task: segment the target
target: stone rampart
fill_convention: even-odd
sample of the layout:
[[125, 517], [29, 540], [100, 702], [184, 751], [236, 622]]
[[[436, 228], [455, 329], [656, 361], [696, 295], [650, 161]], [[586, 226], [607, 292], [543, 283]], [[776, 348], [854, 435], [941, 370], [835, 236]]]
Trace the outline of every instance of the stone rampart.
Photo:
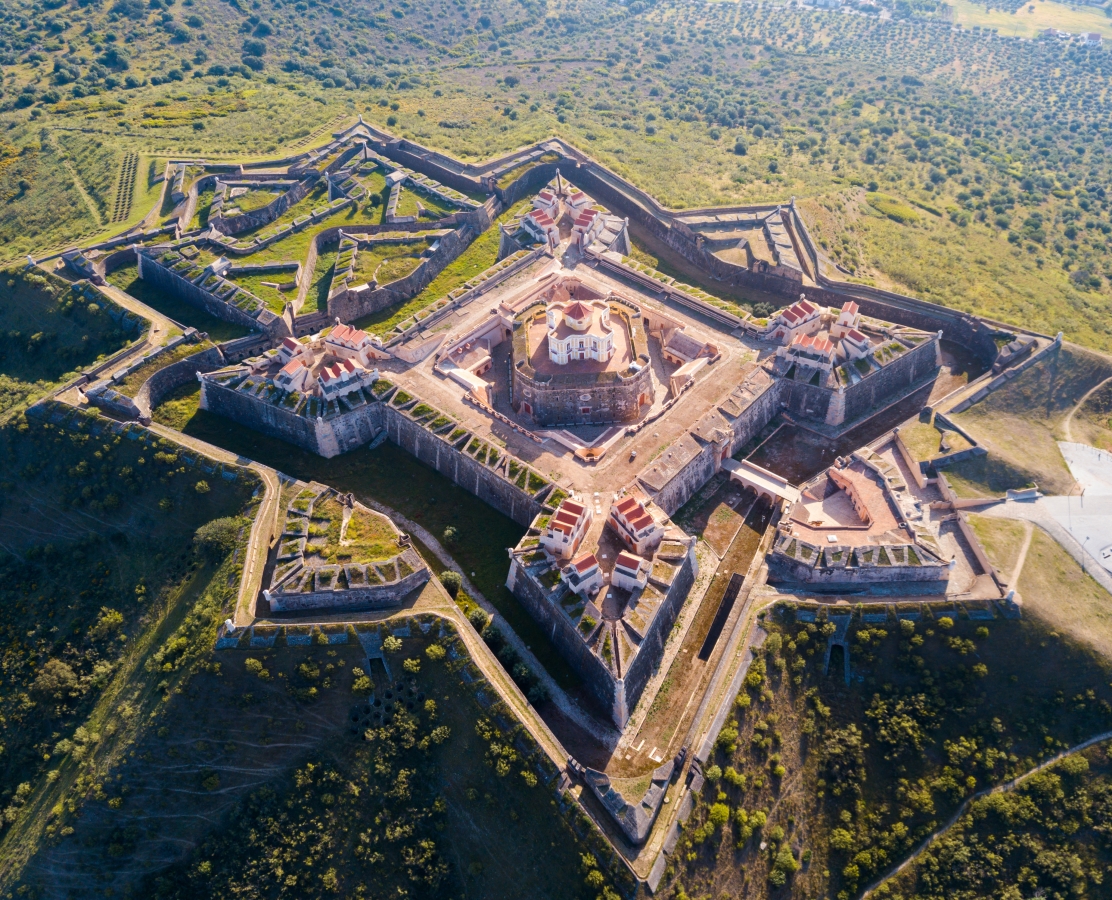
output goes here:
[[151, 375], [137, 391], [134, 402], [141, 415], [150, 416], [152, 411], [175, 389], [195, 379], [197, 372], [210, 372], [226, 364], [220, 347], [211, 347], [163, 368]]
[[202, 380], [201, 387], [200, 407], [250, 427], [265, 434], [283, 440], [309, 452], [319, 453], [318, 422], [272, 404], [261, 402], [209, 380]]
[[328, 299], [328, 312], [330, 319], [338, 318], [342, 321], [349, 322], [401, 303], [415, 296], [432, 282], [437, 275], [461, 254], [474, 237], [474, 233], [468, 226], [441, 237], [435, 253], [423, 260], [413, 272], [403, 278], [380, 287], [361, 286], [362, 290], [347, 289]]
[[223, 302], [207, 291], [152, 260], [143, 253], [138, 253], [138, 273], [142, 279], [222, 320], [258, 331], [264, 331], [275, 337], [287, 336], [288, 330], [282, 318], [266, 310], [262, 310], [256, 319], [234, 306]]
[[233, 236], [249, 230], [267, 225], [279, 218], [291, 207], [306, 197], [318, 179], [311, 176], [300, 181], [266, 206], [256, 210], [229, 217], [221, 215], [210, 220], [209, 224], [222, 233]]
[[491, 469], [448, 442], [415, 422], [393, 406], [379, 404], [384, 410], [384, 422], [389, 440], [519, 524], [528, 527], [543, 508], [541, 501], [535, 496], [516, 486]]
[[696, 565], [693, 546], [676, 572], [663, 601], [657, 611], [628, 671], [623, 673], [623, 684], [625, 695], [625, 708], [632, 712], [640, 699], [647, 683], [661, 659], [666, 641], [696, 578]]
[[600, 658], [592, 651], [553, 595], [553, 599], [521, 568], [516, 558], [512, 558], [506, 585], [556, 647], [560, 654], [580, 677], [584, 688], [598, 705], [600, 710], [613, 717], [621, 708], [620, 685], [614, 675]]
[[635, 421], [646, 403], [651, 402], [653, 391], [651, 367], [647, 365], [628, 377], [613, 372], [611, 378], [594, 379], [569, 375], [558, 375], [540, 379], [531, 377], [520, 368], [514, 368], [513, 380], [514, 402], [520, 413], [531, 411], [532, 416], [539, 424], [549, 427], [568, 425], [610, 424]]
[[413, 549], [407, 549], [402, 556], [414, 571], [398, 580], [379, 585], [333, 590], [322, 590], [294, 593], [281, 593], [270, 595], [271, 610], [282, 613], [299, 612], [309, 610], [377, 610], [399, 605], [406, 595], [427, 583], [430, 577], [430, 572]]

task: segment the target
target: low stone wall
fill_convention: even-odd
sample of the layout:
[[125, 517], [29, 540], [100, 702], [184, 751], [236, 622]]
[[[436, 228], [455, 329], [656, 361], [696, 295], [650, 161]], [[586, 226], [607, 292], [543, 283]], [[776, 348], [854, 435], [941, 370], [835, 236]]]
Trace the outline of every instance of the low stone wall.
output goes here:
[[377, 404], [384, 409], [384, 422], [389, 440], [519, 524], [528, 527], [543, 508], [541, 501], [503, 478], [499, 474], [410, 419], [392, 405]]
[[[416, 570], [398, 581], [382, 585], [331, 591], [315, 591], [303, 593], [291, 593], [267, 594], [273, 612], [296, 612], [308, 610], [373, 610], [398, 606], [408, 594], [426, 584], [430, 577], [430, 571], [418, 558]], [[408, 549], [407, 554], [417, 555], [414, 551]]]
[[905, 566], [893, 565], [862, 567], [839, 566], [827, 567], [815, 566], [803, 561], [790, 558], [781, 553], [774, 552], [768, 555], [769, 583], [789, 587], [796, 585], [812, 588], [871, 588], [899, 584], [909, 588], [914, 585], [917, 589], [916, 593], [945, 593], [951, 571], [949, 566]]

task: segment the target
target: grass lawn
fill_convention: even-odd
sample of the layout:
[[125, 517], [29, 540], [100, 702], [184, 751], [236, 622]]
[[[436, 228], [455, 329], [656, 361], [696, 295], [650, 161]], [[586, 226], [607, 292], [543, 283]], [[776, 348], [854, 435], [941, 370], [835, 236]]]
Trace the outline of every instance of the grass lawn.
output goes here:
[[991, 562], [1006, 578], [1010, 577], [1022, 547], [1026, 531], [1023, 522], [973, 514], [968, 517], [969, 523], [983, 546]]
[[938, 455], [941, 437], [939, 430], [929, 423], [914, 421], [900, 426], [899, 435], [914, 458], [919, 461], [926, 461]]
[[285, 272], [279, 273], [254, 274], [232, 275], [228, 279], [253, 294], [265, 303], [267, 308], [279, 315], [284, 311], [287, 302], [292, 302], [296, 296], [296, 290], [284, 292], [268, 285], [263, 282], [277, 283], [289, 280], [292, 273]]
[[1112, 596], [1092, 578], [1083, 572], [1080, 565], [1053, 539], [1037, 526], [1016, 588], [1023, 598], [1025, 614], [1029, 613], [1048, 623], [1055, 630], [1066, 634], [1078, 642], [1089, 645], [1107, 659], [1112, 660]]
[[1054, 28], [1075, 34], [1085, 32], [1108, 32], [1109, 19], [1100, 7], [1074, 5], [1054, 2], [1050, 0], [1035, 0], [1022, 6], [1014, 13], [964, 0], [947, 0], [953, 11], [953, 21], [966, 27], [978, 26], [997, 30], [1002, 37], [1019, 37], [1034, 38], [1045, 28]]
[[364, 448], [327, 460], [273, 439], [217, 415], [198, 409], [199, 385], [189, 384], [173, 393], [154, 413], [155, 420], [306, 481], [312, 480], [385, 503], [440, 537], [450, 525], [459, 537], [445, 547], [536, 656], [552, 677], [565, 689], [573, 689], [580, 682], [544, 632], [505, 587], [507, 568], [506, 548], [517, 545], [525, 529], [389, 442], [372, 451]]
[[153, 309], [188, 327], [193, 327], [208, 334], [211, 340], [218, 343], [246, 336], [251, 330], [239, 325], [226, 322], [164, 291], [138, 277], [137, 263], [114, 270], [108, 277], [108, 281]]
[[974, 406], [954, 418], [988, 450], [989, 457], [965, 461], [947, 470], [958, 490], [974, 492], [972, 496], [996, 494], [1034, 481], [1047, 494], [1064, 494], [1074, 483], [1056, 442], [1062, 438], [1060, 426], [1063, 419], [1088, 390], [1112, 374], [1112, 360], [1072, 345], [1064, 345], [1058, 353], [1037, 363]]
[[161, 353], [133, 371], [115, 386], [118, 391], [128, 397], [135, 397], [142, 385], [156, 372], [188, 357], [208, 349], [214, 346], [209, 340], [196, 343], [186, 341], [171, 350]]
[[388, 334], [395, 326], [426, 306], [445, 295], [496, 263], [500, 239], [498, 224], [507, 220], [530, 205], [531, 200], [523, 200], [499, 216], [489, 229], [474, 240], [460, 256], [446, 267], [423, 291], [401, 305], [362, 317], [354, 323], [355, 327], [382, 335]]

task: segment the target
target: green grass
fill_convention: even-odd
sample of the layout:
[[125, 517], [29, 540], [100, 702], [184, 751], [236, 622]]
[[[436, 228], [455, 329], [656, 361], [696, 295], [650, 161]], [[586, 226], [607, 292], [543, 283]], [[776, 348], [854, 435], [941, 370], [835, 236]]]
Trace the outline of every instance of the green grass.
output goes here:
[[882, 193], [872, 192], [865, 195], [869, 204], [880, 213], [899, 224], [905, 224], [917, 221], [919, 217], [912, 207], [898, 199]]
[[931, 424], [917, 421], [900, 426], [900, 436], [913, 458], [919, 461], [926, 461], [938, 456], [941, 437], [941, 432]]
[[[0, 433], [0, 447], [16, 480], [4, 482], [5, 502], [0, 510], [0, 625], [5, 689], [0, 696], [0, 738], [6, 749], [0, 760], [0, 796], [13, 815], [0, 838], [0, 882], [10, 887], [15, 866], [46, 836], [59, 833], [61, 818], [83, 801], [99, 760], [119, 735], [130, 731], [145, 688], [157, 701], [177, 677], [188, 641], [165, 657], [165, 670], [152, 665], [148, 675], [140, 663], [167, 621], [173, 622], [166, 639], [204, 594], [234, 597], [232, 564], [221, 569], [224, 557], [197, 554], [192, 542], [195, 530], [206, 522], [243, 512], [257, 482], [244, 472], [233, 482], [184, 465], [173, 444], [132, 442], [103, 429], [107, 420], [79, 417], [80, 428], [6, 426]], [[62, 803], [52, 822], [34, 814], [42, 804]], [[17, 785], [27, 783], [26, 808], [32, 815], [18, 817], [25, 801], [12, 801]], [[50, 660], [55, 681], [42, 678]], [[232, 538], [248, 521], [243, 520], [232, 526]], [[207, 479], [208, 491], [196, 491], [196, 484]], [[94, 421], [102, 431], [99, 437], [91, 432]], [[219, 608], [206, 621], [215, 625]], [[202, 640], [206, 656], [212, 639]]]
[[525, 199], [499, 216], [494, 225], [473, 241], [463, 253], [441, 271], [425, 289], [411, 299], [397, 306], [361, 318], [354, 323], [356, 327], [385, 336], [397, 325], [431, 303], [447, 294], [493, 265], [497, 260], [499, 241], [498, 223], [506, 221], [529, 205], [529, 201]]
[[233, 274], [228, 279], [263, 300], [267, 308], [279, 315], [284, 311], [287, 302], [292, 302], [296, 295], [296, 289], [284, 292], [272, 287], [268, 286], [263, 282], [280, 283], [292, 280], [292, 272], [271, 273], [244, 275]]
[[108, 281], [153, 309], [188, 327], [193, 327], [208, 334], [211, 340], [218, 342], [233, 340], [251, 333], [250, 329], [224, 321], [162, 290], [138, 277], [137, 264], [132, 264], [117, 269], [108, 276]]
[[1037, 363], [972, 407], [956, 416], [956, 420], [986, 448], [990, 458], [970, 460], [950, 469], [957, 477], [955, 483], [963, 483], [983, 493], [998, 493], [1010, 487], [1021, 487], [1033, 481], [1046, 493], [1059, 494], [1067, 492], [1074, 483], [1056, 442], [1062, 438], [1060, 423], [1087, 391], [1112, 374], [1112, 363], [1108, 358], [1066, 344], [1057, 352]]
[[138, 336], [136, 330], [124, 331], [101, 307], [104, 302], [93, 303], [78, 294], [63, 280], [31, 272], [0, 271], [0, 332], [6, 337], [0, 354], [0, 421], [82, 369], [121, 349]]
[[445, 546], [482, 593], [494, 605], [554, 679], [565, 688], [574, 689], [579, 680], [545, 634], [506, 588], [506, 549], [517, 544], [525, 529], [389, 442], [372, 451], [362, 448], [329, 461], [279, 442], [222, 417], [198, 409], [199, 386], [191, 384], [170, 395], [168, 402], [154, 411], [155, 420], [306, 481], [315, 480], [341, 490], [380, 501], [420, 524], [440, 539], [448, 527], [454, 528], [458, 538]]
[[214, 347], [210, 340], [196, 343], [185, 341], [171, 350], [163, 352], [144, 363], [115, 385], [116, 389], [125, 396], [135, 397], [142, 385], [154, 374], [162, 369], [193, 355]]

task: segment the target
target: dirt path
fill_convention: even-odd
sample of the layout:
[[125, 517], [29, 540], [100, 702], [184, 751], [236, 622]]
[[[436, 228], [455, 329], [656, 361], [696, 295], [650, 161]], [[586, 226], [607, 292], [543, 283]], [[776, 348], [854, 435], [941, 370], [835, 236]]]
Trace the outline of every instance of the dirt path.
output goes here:
[[1087, 401], [1089, 397], [1105, 385], [1112, 381], [1112, 377], [1109, 377], [1099, 383], [1086, 392], [1078, 402], [1070, 411], [1063, 422], [1063, 431], [1066, 442], [1074, 443], [1071, 427], [1074, 415]]
[[1025, 561], [1027, 554], [1033, 539], [1034, 531], [1034, 525], [1030, 522], [1024, 522], [1025, 533], [1025, 537], [1018, 556], [1011, 573], [1008, 582], [1009, 586], [1014, 590], [1019, 580]]
[[1051, 757], [1023, 774], [993, 787], [981, 791], [966, 799], [947, 822], [921, 843], [910, 856], [889, 872], [866, 887], [858, 900], [865, 900], [882, 885], [901, 873], [910, 865], [933, 843], [950, 830], [967, 811], [972, 803], [986, 796], [1014, 789], [1028, 779], [1042, 771], [1055, 765], [1067, 756], [1079, 752], [1103, 741], [1112, 740], [1112, 731], [1107, 731], [1092, 737]]

